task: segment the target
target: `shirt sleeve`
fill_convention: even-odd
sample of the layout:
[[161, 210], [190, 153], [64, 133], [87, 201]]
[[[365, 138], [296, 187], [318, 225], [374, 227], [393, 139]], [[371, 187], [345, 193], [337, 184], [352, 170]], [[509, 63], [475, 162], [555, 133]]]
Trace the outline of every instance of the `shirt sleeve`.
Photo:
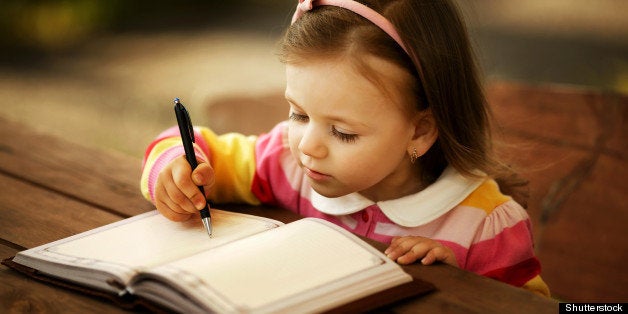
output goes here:
[[508, 200], [489, 213], [480, 227], [468, 252], [465, 268], [476, 273], [516, 286], [521, 287], [546, 296], [550, 296], [548, 287], [540, 277], [541, 265], [534, 252], [534, 244], [531, 229], [531, 224], [527, 213], [519, 204], [512, 200]]
[[[217, 203], [236, 202], [244, 202], [252, 204], [259, 204], [259, 200], [251, 193], [251, 186], [255, 171], [255, 144], [258, 136], [247, 136], [235, 133], [230, 133], [222, 135], [216, 135], [212, 130], [202, 127], [194, 129], [195, 137], [195, 151], [197, 159], [210, 162], [215, 172], [215, 184], [209, 193], [209, 199]], [[141, 192], [146, 199], [154, 201], [154, 188], [159, 174], [171, 161], [180, 156], [185, 155], [178, 129], [173, 127], [160, 134], [148, 147], [144, 156], [142, 174], [140, 182]]]

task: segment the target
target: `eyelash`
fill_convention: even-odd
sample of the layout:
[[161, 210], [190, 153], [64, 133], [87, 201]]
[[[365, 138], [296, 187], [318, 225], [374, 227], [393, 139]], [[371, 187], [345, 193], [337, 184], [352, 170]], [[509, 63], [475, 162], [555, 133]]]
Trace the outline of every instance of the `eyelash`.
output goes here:
[[353, 143], [357, 140], [358, 136], [359, 135], [353, 134], [348, 134], [340, 132], [334, 127], [333, 126], [330, 132], [331, 134], [339, 139], [344, 142], [349, 143]]
[[[358, 139], [358, 135], [356, 134], [348, 134], [338, 131], [333, 125], [330, 134], [333, 136], [346, 143], [353, 143]], [[307, 122], [309, 121], [309, 117], [307, 115], [299, 114], [292, 112], [291, 112], [289, 116], [289, 119], [294, 121], [301, 122]]]
[[305, 115], [299, 114], [292, 112], [291, 112], [289, 116], [289, 119], [292, 120], [299, 122], [307, 122], [309, 119], [309, 117]]

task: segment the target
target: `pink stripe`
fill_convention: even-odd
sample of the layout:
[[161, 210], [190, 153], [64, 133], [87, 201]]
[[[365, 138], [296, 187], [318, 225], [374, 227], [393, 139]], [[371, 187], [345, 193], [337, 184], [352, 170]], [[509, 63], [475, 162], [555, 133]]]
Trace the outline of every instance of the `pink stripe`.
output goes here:
[[[195, 140], [194, 138], [195, 143], [204, 153], [206, 156], [210, 151], [208, 144], [203, 137], [202, 132], [207, 129], [194, 127], [194, 134]], [[176, 137], [180, 137], [180, 133], [178, 127], [179, 126], [173, 126], [160, 133], [153, 142], [157, 143], [167, 138]]]
[[299, 213], [302, 207], [312, 207], [308, 197], [306, 198], [307, 204], [301, 204], [300, 198], [302, 198], [305, 191], [301, 190], [303, 178], [301, 170], [289, 153], [285, 146], [284, 140], [287, 124], [281, 123], [271, 130], [271, 132], [260, 136], [256, 144], [256, 180], [253, 181], [259, 184], [253, 187], [253, 192], [259, 200], [274, 199], [279, 205]]
[[[197, 159], [200, 159], [206, 162], [211, 155], [211, 151], [201, 132], [204, 129], [200, 128], [200, 129], [195, 127], [194, 129], [195, 143], [195, 150]], [[199, 152], [198, 147], [202, 151], [202, 155], [199, 155]]]
[[179, 137], [178, 127], [172, 127], [168, 129], [159, 134], [148, 146], [145, 151], [145, 153], [142, 162], [143, 167], [145, 167], [150, 153], [151, 153], [154, 147], [163, 140], [167, 138], [174, 137]]
[[180, 133], [178, 127], [179, 126], [174, 126], [167, 129], [162, 132], [156, 137], [155, 141], [159, 141], [166, 138], [173, 137], [180, 137]]
[[[154, 193], [156, 182], [158, 178], [160, 172], [171, 162], [178, 157], [185, 155], [185, 151], [182, 145], [177, 145], [167, 149], [163, 152], [156, 158], [154, 163], [150, 169], [148, 180], [148, 192], [154, 204]], [[196, 159], [201, 161], [206, 162], [207, 160], [206, 154], [200, 148], [195, 145], [194, 148]]]
[[480, 225], [484, 220], [486, 216], [485, 211], [474, 207], [464, 206], [458, 206], [446, 214], [431, 222], [425, 225], [410, 228], [397, 225], [393, 223], [378, 223], [374, 232], [384, 235], [391, 236], [400, 236], [417, 235], [441, 240], [453, 243], [466, 249], [471, 245], [471, 242]]
[[451, 249], [456, 257], [457, 262], [459, 267], [462, 269], [467, 269], [467, 256], [468, 252], [467, 248], [461, 246], [454, 242], [447, 241], [445, 240], [435, 239], [443, 245]]
[[519, 287], [522, 286], [535, 277], [540, 274], [541, 268], [540, 263], [537, 258], [533, 257], [514, 265], [504, 268], [496, 269], [482, 275]]
[[387, 244], [391, 244], [390, 243], [392, 240], [393, 236], [385, 235], [383, 235], [374, 233], [369, 235], [368, 234], [368, 238]]
[[277, 176], [279, 172], [283, 172], [280, 167], [282, 154], [284, 152], [283, 135], [284, 127], [280, 123], [267, 134], [260, 135], [257, 140], [255, 152], [256, 156], [256, 175], [260, 177], [263, 180], [268, 182], [273, 177]]
[[468, 259], [469, 262], [468, 269], [476, 273], [483, 274], [501, 268], [507, 268], [530, 258], [534, 257], [533, 244], [529, 227], [529, 220], [524, 220], [509, 228], [506, 228], [500, 233], [496, 235], [491, 239], [482, 241], [470, 247]]
[[512, 200], [510, 200], [499, 206], [487, 217], [480, 238], [475, 241], [478, 242], [491, 239], [503, 232], [503, 230], [514, 226], [522, 221], [529, 220], [527, 213], [519, 204]]
[[148, 189], [151, 199], [154, 204], [154, 193], [156, 182], [158, 178], [159, 174], [163, 169], [166, 166], [174, 159], [185, 154], [183, 146], [175, 146], [166, 150], [161, 154], [157, 157], [154, 163], [151, 167], [148, 179]]

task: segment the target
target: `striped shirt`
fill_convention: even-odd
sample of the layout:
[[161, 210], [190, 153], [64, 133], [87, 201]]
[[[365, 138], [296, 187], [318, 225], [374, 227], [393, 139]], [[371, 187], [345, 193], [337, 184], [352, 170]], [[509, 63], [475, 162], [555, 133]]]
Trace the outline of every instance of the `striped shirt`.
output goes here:
[[[272, 204], [291, 210], [303, 216], [321, 218], [332, 222], [354, 233], [388, 244], [394, 236], [420, 236], [435, 239], [452, 250], [461, 268], [520, 287], [549, 296], [549, 289], [540, 276], [540, 264], [534, 253], [530, 220], [525, 210], [511, 198], [500, 193], [499, 188], [493, 179], [466, 178], [449, 166], [434, 183], [418, 193], [391, 200], [374, 202], [356, 193], [334, 198], [324, 197], [312, 189], [304, 173], [290, 153], [287, 141], [287, 123], [281, 123], [268, 133], [260, 136], [249, 136], [233, 133], [218, 136], [207, 128], [195, 128], [197, 158], [210, 162], [215, 172], [216, 182], [208, 197], [215, 202], [246, 202], [252, 204]], [[151, 201], [154, 197], [154, 187], [160, 170], [175, 158], [184, 154], [177, 128], [172, 128], [159, 135], [146, 151], [141, 187], [144, 196]]]

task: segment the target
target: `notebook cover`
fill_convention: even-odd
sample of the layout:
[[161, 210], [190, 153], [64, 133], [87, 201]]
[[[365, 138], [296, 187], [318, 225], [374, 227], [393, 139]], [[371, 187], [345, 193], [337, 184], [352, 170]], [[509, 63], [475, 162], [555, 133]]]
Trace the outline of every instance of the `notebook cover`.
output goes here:
[[[130, 295], [120, 296], [74, 283], [69, 281], [47, 275], [37, 270], [14, 262], [12, 257], [2, 260], [2, 264], [16, 271], [39, 281], [68, 289], [82, 294], [104, 299], [110, 301], [119, 307], [128, 310], [136, 310], [145, 309], [157, 313], [168, 313], [170, 311], [148, 300], [138, 297]], [[361, 313], [379, 308], [409, 298], [429, 293], [435, 289], [434, 285], [420, 279], [414, 278], [413, 281], [397, 286], [388, 289], [365, 297], [340, 306], [325, 313]]]

